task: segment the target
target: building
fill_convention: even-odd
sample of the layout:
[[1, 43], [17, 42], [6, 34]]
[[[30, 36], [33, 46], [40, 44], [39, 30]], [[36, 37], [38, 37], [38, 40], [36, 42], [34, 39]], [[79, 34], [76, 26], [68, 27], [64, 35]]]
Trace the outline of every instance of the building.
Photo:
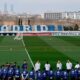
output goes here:
[[28, 24], [33, 25], [49, 25], [53, 24], [57, 26], [58, 25], [64, 25], [68, 24], [69, 25], [73, 25], [78, 24], [80, 27], [80, 12], [64, 12], [60, 13], [62, 12], [50, 13], [44, 13], [44, 17], [43, 15], [36, 14], [38, 15], [34, 14], [33, 15], [25, 13], [19, 14], [6, 14], [5, 16], [5, 14], [1, 12], [0, 17], [0, 25], [19, 25], [19, 19], [21, 19], [22, 25], [30, 25]]
[[76, 12], [76, 19], [79, 19], [80, 21], [80, 12]]
[[58, 20], [62, 19], [62, 13], [60, 12], [57, 12], [53, 13], [44, 13], [44, 19], [49, 20]]
[[62, 19], [80, 19], [80, 12], [63, 12], [62, 15]]
[[56, 20], [69, 19], [80, 19], [80, 12], [74, 12], [76, 11], [72, 12], [58, 12], [48, 13], [44, 13], [44, 19], [47, 20]]

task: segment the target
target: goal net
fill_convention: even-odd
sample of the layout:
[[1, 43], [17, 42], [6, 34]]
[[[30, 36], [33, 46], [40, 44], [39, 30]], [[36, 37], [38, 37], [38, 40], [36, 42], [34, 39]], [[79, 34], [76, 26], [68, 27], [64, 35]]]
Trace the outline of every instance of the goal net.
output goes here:
[[23, 38], [23, 33], [17, 33], [15, 37], [14, 36], [14, 40], [22, 40]]

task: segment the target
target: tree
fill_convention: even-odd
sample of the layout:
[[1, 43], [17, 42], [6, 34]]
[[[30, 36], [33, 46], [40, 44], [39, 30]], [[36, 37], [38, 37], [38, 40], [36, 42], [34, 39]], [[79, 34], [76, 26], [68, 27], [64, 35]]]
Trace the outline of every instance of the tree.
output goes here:
[[73, 27], [71, 26], [69, 26], [70, 31], [73, 31]]
[[18, 20], [18, 25], [22, 25], [22, 19], [20, 17]]
[[75, 24], [74, 29], [76, 31], [80, 30], [79, 29], [79, 28], [78, 24]]
[[68, 31], [69, 29], [69, 27], [67, 26], [62, 27], [64, 28], [64, 31]]
[[30, 25], [30, 19], [28, 19], [28, 25]]

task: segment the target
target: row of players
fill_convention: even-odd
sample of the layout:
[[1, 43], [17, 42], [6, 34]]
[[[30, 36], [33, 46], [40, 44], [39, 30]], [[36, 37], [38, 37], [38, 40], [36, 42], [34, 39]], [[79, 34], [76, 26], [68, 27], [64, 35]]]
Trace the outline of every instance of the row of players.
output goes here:
[[[71, 61], [69, 60], [67, 60], [66, 65], [66, 69], [68, 73], [73, 67], [73, 65]], [[34, 71], [40, 70], [41, 64], [39, 61], [39, 59], [35, 64], [34, 69], [36, 70]], [[62, 70], [62, 64], [60, 60], [59, 59], [56, 65], [56, 68], [60, 70]], [[46, 71], [50, 70], [51, 65], [47, 62], [49, 61], [47, 61], [44, 66], [45, 70], [48, 70]], [[80, 67], [80, 65], [78, 61], [74, 68], [79, 69]]]
[[41, 65], [39, 61], [36, 62], [34, 66], [34, 68], [32, 68], [32, 70], [28, 72], [27, 68], [28, 66], [27, 62], [25, 60], [24, 63], [22, 65], [22, 71], [21, 71], [19, 66], [17, 66], [16, 62], [13, 64], [9, 64], [7, 63], [6, 65], [2, 65], [0, 68], [0, 79], [3, 80], [15, 80], [13, 79], [18, 80], [69, 80], [69, 78], [72, 80], [80, 80], [80, 67], [78, 63], [75, 67], [75, 69], [72, 69], [72, 63], [68, 60], [67, 64], [66, 62], [67, 70], [65, 70], [63, 71], [61, 67], [61, 63], [62, 62], [58, 61], [57, 66], [57, 70], [55, 71], [51, 70], [53, 69], [51, 68], [49, 63], [47, 62], [45, 65], [45, 67], [43, 71], [40, 71], [40, 65]]

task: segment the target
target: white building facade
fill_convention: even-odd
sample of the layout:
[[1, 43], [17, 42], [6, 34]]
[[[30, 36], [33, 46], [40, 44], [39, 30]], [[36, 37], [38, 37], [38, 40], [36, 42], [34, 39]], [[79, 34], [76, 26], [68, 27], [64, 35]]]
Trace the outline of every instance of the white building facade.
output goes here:
[[80, 19], [80, 12], [54, 12], [52, 13], [44, 13], [44, 19], [56, 20], [67, 19]]
[[62, 13], [58, 12], [54, 13], [44, 13], [44, 19], [53, 20], [57, 20], [62, 19]]
[[80, 12], [63, 12], [62, 15], [62, 19], [80, 19]]

